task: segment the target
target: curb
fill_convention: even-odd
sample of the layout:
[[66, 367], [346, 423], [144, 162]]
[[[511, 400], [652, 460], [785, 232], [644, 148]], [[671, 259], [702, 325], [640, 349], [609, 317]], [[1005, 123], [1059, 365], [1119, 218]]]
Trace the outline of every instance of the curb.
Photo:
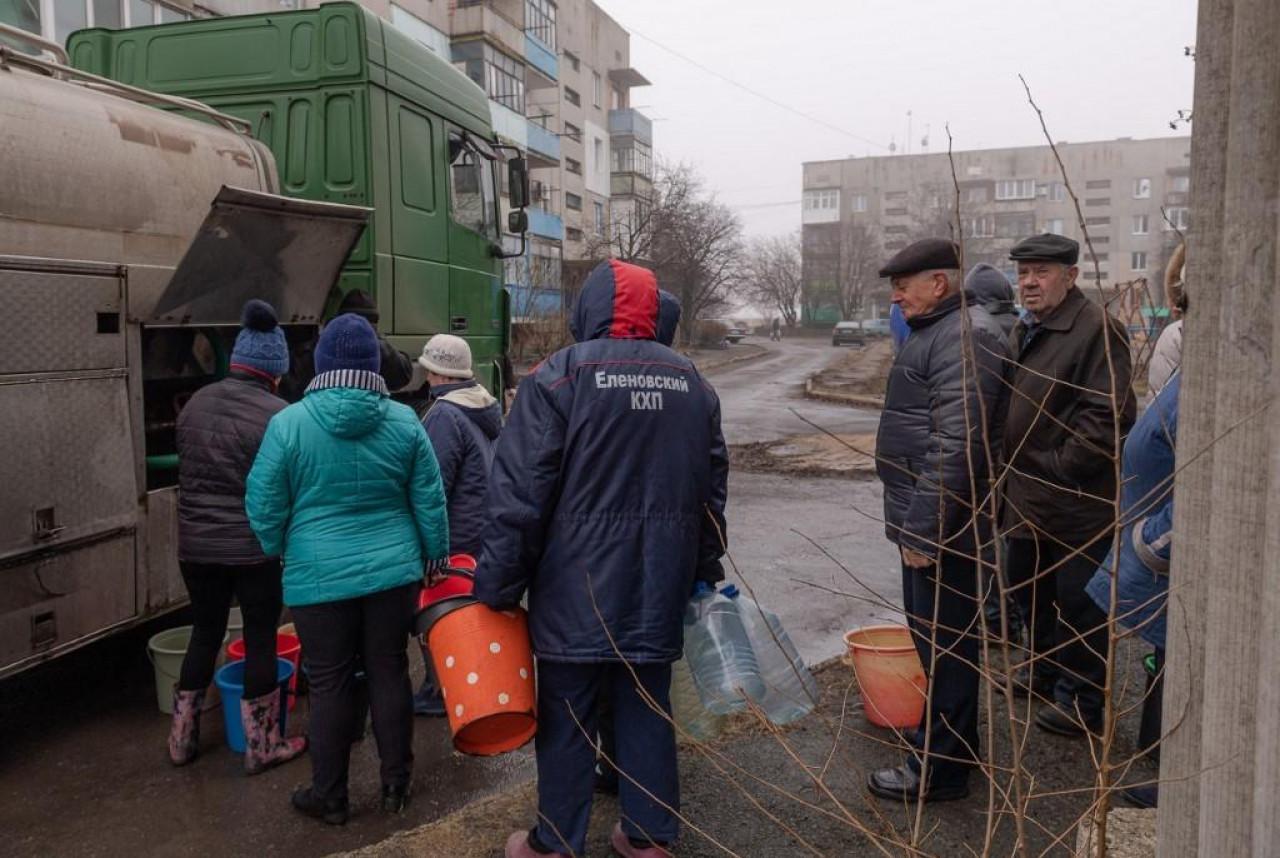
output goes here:
[[699, 365], [695, 364], [700, 373], [708, 373], [731, 366], [746, 363], [760, 359], [776, 353], [774, 350], [759, 346], [759, 351], [749, 354], [741, 355], [721, 361], [711, 363], [708, 365]]
[[811, 378], [806, 380], [804, 390], [805, 397], [816, 400], [867, 408], [884, 409], [884, 399], [878, 396], [841, 393], [816, 386]]

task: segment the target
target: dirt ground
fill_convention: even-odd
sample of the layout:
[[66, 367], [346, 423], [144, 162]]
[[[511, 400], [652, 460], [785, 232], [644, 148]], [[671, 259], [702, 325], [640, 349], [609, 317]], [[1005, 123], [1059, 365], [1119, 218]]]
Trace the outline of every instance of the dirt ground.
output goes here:
[[870, 337], [864, 347], [847, 349], [837, 355], [828, 366], [812, 377], [812, 386], [821, 393], [884, 397], [888, 375], [893, 359], [892, 341], [887, 337]]
[[840, 476], [858, 479], [867, 479], [875, 477], [875, 464], [871, 454], [875, 445], [875, 435], [870, 433], [832, 435], [822, 434], [800, 435], [777, 441], [752, 443], [733, 446], [730, 451], [732, 468], [744, 470], [784, 473], [801, 476]]
[[[993, 820], [989, 856], [1013, 855], [1016, 828], [1010, 815], [989, 815], [987, 780], [974, 778], [969, 799], [925, 806], [915, 852], [910, 847], [915, 809], [871, 798], [864, 787], [869, 769], [902, 761], [904, 754], [893, 732], [870, 725], [863, 717], [859, 693], [850, 668], [837, 659], [816, 671], [823, 691], [819, 710], [786, 730], [765, 729], [749, 716], [738, 716], [726, 732], [707, 747], [681, 746], [681, 782], [684, 831], [678, 852], [681, 858], [815, 854], [824, 856], [903, 855], [957, 856], [983, 854], [989, 816]], [[1047, 735], [1033, 727], [1025, 732], [1023, 764], [1032, 788], [1026, 827], [1030, 855], [1070, 855], [1075, 842], [1075, 822], [1087, 808], [1094, 771], [1086, 742]], [[530, 826], [537, 800], [534, 784], [526, 783], [430, 824], [351, 854], [363, 858], [492, 858], [499, 856], [507, 834]], [[618, 813], [616, 798], [597, 797], [587, 852], [597, 856], [610, 855], [606, 837]], [[1141, 694], [1137, 646], [1124, 644], [1120, 658], [1124, 688], [1122, 706], [1133, 705]], [[994, 759], [1001, 765], [1010, 765], [1011, 753], [1003, 697], [993, 695], [998, 712]], [[1120, 722], [1114, 757], [1131, 754], [1139, 718], [1136, 709]], [[1128, 772], [1128, 781], [1154, 778], [1154, 766], [1141, 761]], [[984, 702], [980, 735], [987, 741], [987, 708]], [[1024, 719], [1029, 713], [1024, 701], [1018, 706]]]

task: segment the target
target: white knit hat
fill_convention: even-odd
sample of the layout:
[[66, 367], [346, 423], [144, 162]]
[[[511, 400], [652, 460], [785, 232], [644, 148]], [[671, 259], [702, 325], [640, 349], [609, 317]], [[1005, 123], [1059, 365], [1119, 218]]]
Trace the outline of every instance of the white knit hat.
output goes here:
[[462, 379], [473, 379], [472, 356], [468, 343], [460, 337], [448, 334], [438, 334], [431, 337], [425, 345], [422, 354], [418, 359], [419, 364], [428, 371], [443, 376]]

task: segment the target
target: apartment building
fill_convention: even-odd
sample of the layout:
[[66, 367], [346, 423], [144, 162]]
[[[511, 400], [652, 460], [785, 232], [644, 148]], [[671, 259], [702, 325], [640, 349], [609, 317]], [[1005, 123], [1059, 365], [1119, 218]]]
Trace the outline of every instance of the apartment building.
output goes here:
[[[507, 262], [506, 277], [517, 318], [556, 310], [561, 305], [565, 263], [589, 262], [615, 224], [626, 223], [652, 193], [652, 122], [632, 106], [631, 91], [649, 82], [630, 65], [630, 34], [591, 0], [358, 0], [361, 4], [435, 52], [447, 57], [488, 93], [495, 133], [525, 153], [531, 170], [532, 199], [525, 255]], [[17, 0], [0, 4], [0, 22], [17, 26], [63, 44], [71, 32], [88, 26], [125, 27], [182, 20], [195, 16], [246, 14], [318, 6], [317, 0]], [[509, 249], [519, 248], [518, 237], [506, 236]]]
[[[809, 162], [803, 165], [802, 212], [802, 257], [806, 295], [819, 296], [838, 290], [840, 278], [850, 276], [849, 259], [855, 254], [884, 259], [920, 237], [953, 234], [957, 182], [967, 264], [991, 263], [1013, 278], [1015, 268], [1006, 255], [1014, 243], [1029, 235], [1047, 231], [1083, 241], [1083, 229], [1051, 147], [1045, 146], [955, 152], [955, 176], [946, 152]], [[1180, 231], [1189, 228], [1190, 137], [1133, 139], [1057, 144], [1087, 226], [1104, 283], [1115, 284], [1148, 277], [1154, 300], [1163, 301], [1162, 272]], [[805, 303], [813, 322], [835, 321], [837, 301], [809, 300]], [[887, 315], [887, 288], [875, 288], [863, 311], [869, 319]], [[1094, 278], [1092, 263], [1082, 259], [1082, 277]]]

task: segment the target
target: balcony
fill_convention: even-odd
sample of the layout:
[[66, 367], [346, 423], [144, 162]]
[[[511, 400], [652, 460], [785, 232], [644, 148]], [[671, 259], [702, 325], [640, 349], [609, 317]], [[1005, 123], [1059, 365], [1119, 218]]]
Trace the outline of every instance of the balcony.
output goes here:
[[562, 217], [540, 207], [532, 206], [526, 209], [529, 221], [529, 230], [530, 234], [557, 241], [564, 241], [564, 229]]
[[555, 167], [560, 163], [561, 153], [560, 138], [554, 133], [548, 130], [533, 120], [526, 120], [527, 136], [527, 149], [530, 165], [532, 169]]
[[531, 34], [526, 33], [524, 37], [524, 57], [526, 61], [526, 88], [531, 89], [539, 89], [555, 86], [558, 80], [558, 58], [556, 53]]
[[523, 150], [528, 147], [528, 130], [532, 123], [519, 113], [497, 102], [489, 100], [491, 119], [495, 133], [504, 141], [516, 146]]
[[620, 110], [610, 110], [608, 116], [609, 132], [611, 136], [629, 136], [644, 144], [652, 144], [652, 121], [638, 110], [632, 109], [622, 109]]
[[651, 179], [639, 173], [631, 172], [615, 172], [611, 174], [610, 195], [615, 198], [628, 197], [636, 197], [647, 200], [652, 197], [653, 185]]
[[470, 5], [459, 5], [453, 12], [452, 36], [456, 40], [472, 37], [483, 37], [513, 57], [524, 56], [526, 38], [521, 25], [500, 11], [489, 2], [478, 2]]

